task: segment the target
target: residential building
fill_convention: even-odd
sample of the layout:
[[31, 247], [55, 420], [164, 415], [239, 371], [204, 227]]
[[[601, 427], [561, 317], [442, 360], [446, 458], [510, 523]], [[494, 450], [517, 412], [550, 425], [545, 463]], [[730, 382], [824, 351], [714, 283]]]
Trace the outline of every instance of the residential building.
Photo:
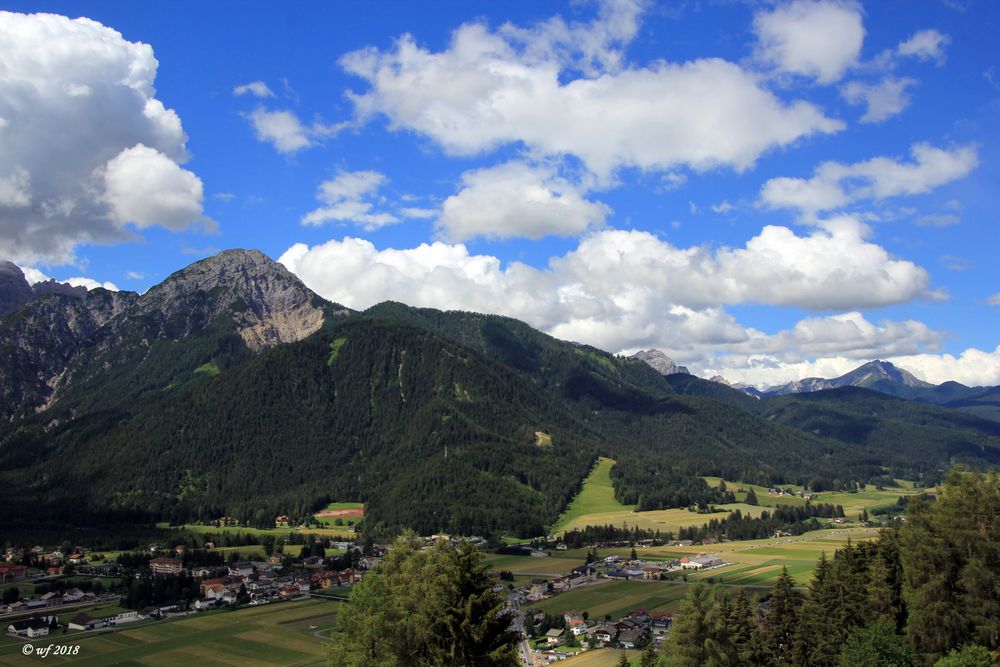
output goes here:
[[30, 639], [47, 636], [49, 634], [51, 617], [39, 617], [18, 621], [8, 625], [7, 632], [14, 635], [26, 637]]
[[149, 567], [151, 572], [155, 574], [178, 574], [182, 571], [183, 567], [182, 561], [178, 559], [169, 557], [157, 557], [149, 560]]
[[0, 583], [5, 583], [23, 580], [27, 575], [28, 571], [28, 567], [15, 563], [0, 563]]

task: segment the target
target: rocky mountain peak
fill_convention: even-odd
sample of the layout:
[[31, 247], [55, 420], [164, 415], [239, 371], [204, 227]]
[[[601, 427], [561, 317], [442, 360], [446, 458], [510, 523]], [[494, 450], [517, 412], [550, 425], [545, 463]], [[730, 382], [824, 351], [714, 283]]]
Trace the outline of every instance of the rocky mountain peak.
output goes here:
[[630, 356], [635, 359], [643, 361], [663, 375], [670, 375], [680, 373], [685, 374], [689, 374], [688, 368], [682, 366], [676, 365], [671, 358], [661, 351], [653, 348], [652, 349], [640, 351]]
[[932, 385], [917, 378], [909, 372], [899, 368], [887, 361], [873, 360], [846, 374], [836, 379], [843, 384], [850, 384], [856, 386], [868, 386], [879, 381], [887, 381], [909, 387], [928, 387]]
[[[290, 271], [258, 250], [232, 249], [199, 261], [175, 273], [143, 295], [136, 307], [137, 313], [161, 316], [167, 337], [177, 338], [198, 330], [221, 315], [232, 316], [239, 334], [250, 349], [258, 351], [302, 339], [318, 330], [325, 320], [325, 310], [332, 306], [310, 290]], [[335, 305], [336, 310], [346, 310]]]
[[50, 279], [33, 285], [29, 284], [22, 270], [15, 264], [8, 261], [0, 262], [0, 317], [4, 316], [36, 298], [50, 294], [61, 294], [79, 297], [86, 295], [87, 289], [83, 287], [76, 287]]

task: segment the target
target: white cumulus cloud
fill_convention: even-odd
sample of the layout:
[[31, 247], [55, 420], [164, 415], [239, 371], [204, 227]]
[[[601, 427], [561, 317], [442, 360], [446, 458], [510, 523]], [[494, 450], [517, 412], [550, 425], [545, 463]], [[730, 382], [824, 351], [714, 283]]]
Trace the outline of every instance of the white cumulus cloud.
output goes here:
[[[150, 45], [125, 40], [120, 33], [86, 18], [72, 20], [58, 15], [0, 13], [0, 114], [4, 121], [0, 137], [0, 255], [24, 262], [68, 263], [74, 259], [74, 248], [81, 243], [107, 243], [125, 240], [134, 235], [125, 226], [104, 178], [118, 166], [113, 160], [143, 146], [173, 166], [173, 176], [198, 186], [173, 190], [171, 200], [160, 199], [156, 216], [134, 220], [138, 224], [164, 224], [174, 230], [204, 222], [197, 176], [177, 166], [187, 160], [186, 139], [178, 115], [157, 99], [154, 85], [158, 64]], [[114, 183], [119, 191], [143, 187], [143, 174], [118, 170]]]
[[841, 78], [846, 70], [856, 63], [860, 54], [865, 34], [861, 8], [854, 2], [827, 0], [794, 0], [757, 13], [754, 18], [753, 28], [758, 40], [756, 55], [762, 61], [776, 67], [779, 71], [814, 78], [822, 84], [834, 83]]
[[240, 96], [248, 94], [261, 98], [273, 97], [275, 93], [262, 81], [257, 80], [243, 85], [235, 86], [233, 90], [234, 95]]
[[607, 179], [621, 166], [669, 172], [680, 165], [702, 170], [723, 166], [742, 170], [751, 167], [762, 153], [814, 134], [838, 132], [844, 123], [827, 117], [815, 106], [802, 100], [786, 102], [767, 89], [756, 74], [722, 59], [704, 59], [681, 63], [658, 61], [647, 66], [624, 66], [620, 47], [635, 34], [636, 11], [632, 3], [605, 3], [603, 12], [592, 25], [567, 24], [553, 19], [532, 30], [505, 26], [495, 32], [482, 23], [465, 24], [454, 31], [449, 47], [437, 53], [421, 47], [411, 35], [403, 35], [389, 51], [369, 48], [347, 54], [340, 61], [345, 70], [369, 83], [367, 91], [349, 94], [359, 121], [384, 114], [393, 130], [411, 130], [432, 139], [451, 155], [476, 155], [506, 145], [524, 145], [540, 156], [577, 156], [589, 170]]
[[[493, 255], [472, 255], [464, 245], [437, 242], [406, 249], [378, 249], [369, 241], [350, 237], [310, 247], [301, 243], [291, 247], [279, 260], [321, 296], [357, 308], [365, 308], [385, 300], [399, 300], [415, 306], [469, 310], [511, 315], [554, 335], [591, 344], [613, 351], [652, 346], [681, 351], [690, 346], [752, 344], [756, 335], [728, 315], [721, 305], [753, 303], [816, 309], [853, 309], [898, 303], [928, 296], [928, 273], [911, 262], [892, 258], [884, 249], [864, 239], [864, 227], [848, 220], [802, 237], [783, 227], [768, 227], [741, 248], [679, 248], [644, 231], [598, 230], [582, 238], [574, 250], [550, 260], [548, 267], [540, 270], [515, 261], [505, 266]], [[745, 352], [777, 349], [775, 347], [746, 347]], [[906, 335], [926, 334], [911, 326]], [[804, 340], [810, 332], [805, 328], [796, 335]]]
[[945, 49], [950, 42], [950, 38], [936, 30], [929, 29], [917, 32], [906, 40], [898, 45], [896, 52], [899, 56], [915, 57], [921, 60], [935, 60], [939, 65], [945, 61]]
[[341, 172], [337, 176], [322, 183], [317, 192], [317, 197], [324, 205], [308, 213], [302, 219], [302, 224], [315, 226], [333, 221], [358, 223], [368, 231], [399, 222], [398, 216], [382, 211], [376, 211], [374, 202], [369, 201], [386, 181], [386, 177], [381, 173], [373, 171], [357, 171], [353, 172]]
[[108, 162], [104, 169], [105, 200], [109, 204], [112, 218], [120, 224], [132, 223], [141, 228], [157, 225], [174, 230], [184, 229], [193, 221], [200, 220], [211, 228], [214, 224], [202, 216], [203, 188], [201, 180], [191, 172], [183, 169], [159, 151], [141, 144], [124, 150]]
[[[119, 291], [119, 288], [114, 283], [109, 281], [101, 282], [88, 277], [72, 277], [58, 282], [61, 282], [69, 284], [75, 287], [84, 287], [88, 290], [99, 288], [103, 288], [112, 291]], [[19, 266], [27, 282], [32, 285], [54, 279], [36, 268], [28, 266]]]
[[911, 99], [906, 89], [918, 83], [913, 79], [905, 77], [899, 78], [889, 76], [876, 84], [868, 84], [857, 81], [852, 81], [841, 87], [841, 94], [849, 103], [854, 105], [863, 104], [867, 107], [861, 119], [861, 123], [878, 123], [900, 113], [909, 105]]
[[781, 177], [769, 179], [762, 188], [759, 201], [767, 207], [797, 209], [810, 216], [818, 212], [833, 210], [861, 200], [882, 200], [893, 197], [926, 193], [942, 185], [966, 177], [978, 164], [977, 150], [972, 146], [941, 149], [926, 143], [917, 143], [909, 149], [913, 161], [905, 162], [887, 157], [878, 157], [852, 164], [845, 164], [833, 161], [823, 163], [816, 168], [812, 177], [808, 179]]
[[293, 153], [312, 145], [307, 130], [302, 124], [294, 113], [287, 111], [269, 111], [263, 108], [259, 108], [246, 115], [254, 128], [257, 139], [262, 142], [271, 143], [280, 153]]
[[435, 226], [441, 235], [448, 240], [461, 241], [477, 237], [498, 238], [521, 237], [536, 239], [550, 235], [578, 235], [589, 228], [602, 226], [610, 210], [606, 205], [585, 199], [576, 186], [559, 176], [551, 169], [515, 161], [483, 169], [467, 172], [462, 177], [462, 190], [445, 200]]

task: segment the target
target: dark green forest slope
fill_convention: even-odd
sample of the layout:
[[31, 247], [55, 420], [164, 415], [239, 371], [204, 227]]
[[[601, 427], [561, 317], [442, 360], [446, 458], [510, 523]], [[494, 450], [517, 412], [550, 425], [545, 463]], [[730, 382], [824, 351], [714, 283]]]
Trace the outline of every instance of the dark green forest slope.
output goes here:
[[[324, 301], [260, 253], [233, 251], [191, 266], [140, 297], [135, 295], [63, 338], [67, 373], [43, 367], [61, 381], [47, 408], [19, 418], [27, 392], [0, 428], [0, 502], [7, 508], [1, 528], [23, 521], [88, 522], [210, 519], [227, 514], [264, 526], [277, 514], [304, 515], [332, 500], [359, 500], [367, 503], [366, 522], [371, 529], [410, 527], [420, 531], [540, 533], [557, 518], [599, 454], [619, 461], [613, 476], [618, 496], [649, 508], [685, 501], [713, 501], [712, 493], [696, 477], [710, 474], [763, 484], [797, 483], [832, 489], [901, 476], [933, 481], [956, 460], [980, 467], [1000, 462], [1000, 436], [996, 423], [855, 388], [760, 400], [697, 378], [663, 377], [644, 363], [547, 336], [514, 319], [472, 313], [435, 311], [386, 302], [360, 314]], [[30, 323], [58, 321], [58, 311], [38, 318], [32, 301], [0, 321], [0, 331], [18, 352], [17, 377], [32, 378], [47, 347]]]

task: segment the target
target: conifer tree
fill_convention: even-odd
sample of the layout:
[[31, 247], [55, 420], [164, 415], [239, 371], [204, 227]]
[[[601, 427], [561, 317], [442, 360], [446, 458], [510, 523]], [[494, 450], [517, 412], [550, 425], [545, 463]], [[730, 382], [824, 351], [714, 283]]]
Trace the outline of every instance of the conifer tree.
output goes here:
[[952, 649], [970, 641], [994, 649], [1000, 648], [1000, 491], [1000, 473], [979, 474], [953, 470], [946, 480], [939, 498], [933, 505], [920, 497], [910, 500], [906, 525], [901, 531], [901, 553], [904, 571], [904, 598], [907, 608], [906, 629], [912, 643], [924, 657], [939, 658]]
[[838, 632], [836, 625], [840, 619], [838, 595], [833, 577], [831, 564], [823, 551], [814, 571], [813, 579], [809, 586], [809, 593], [801, 608], [794, 641], [794, 663], [802, 665], [828, 666], [836, 663], [839, 647], [835, 636]]
[[443, 544], [427, 551], [420, 550], [414, 534], [406, 534], [398, 539], [381, 565], [352, 590], [350, 604], [344, 606], [338, 618], [341, 632], [333, 634], [328, 663], [334, 666], [419, 665], [450, 667], [473, 665], [480, 667], [513, 667], [518, 663], [513, 649], [517, 639], [502, 596], [492, 592], [492, 580], [478, 550], [466, 544], [456, 548]]
[[794, 579], [788, 574], [787, 567], [783, 568], [773, 588], [769, 611], [765, 617], [762, 629], [762, 639], [774, 663], [780, 665], [792, 665], [794, 640], [800, 608], [803, 602], [802, 595], [794, 589], [795, 585]]
[[642, 654], [640, 661], [640, 667], [659, 667], [660, 663], [660, 660], [651, 643], [646, 648]]
[[895, 633], [895, 624], [884, 616], [871, 625], [855, 628], [846, 641], [835, 664], [839, 667], [913, 667], [915, 659], [913, 649], [907, 644], [904, 638]]
[[669, 640], [667, 664], [671, 667], [700, 667], [706, 663], [705, 643], [708, 637], [707, 616], [710, 603], [708, 589], [702, 584], [694, 584], [689, 588], [688, 595], [674, 619]]

